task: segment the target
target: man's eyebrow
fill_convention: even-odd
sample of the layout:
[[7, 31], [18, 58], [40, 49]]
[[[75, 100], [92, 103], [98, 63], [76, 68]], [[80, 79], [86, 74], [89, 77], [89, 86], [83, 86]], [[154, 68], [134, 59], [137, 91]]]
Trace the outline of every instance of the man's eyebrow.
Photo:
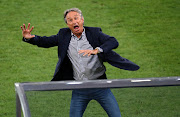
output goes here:
[[[77, 14], [75, 15], [73, 16], [81, 16]], [[72, 19], [69, 17], [67, 17], [67, 19]]]
[[80, 16], [77, 14], [75, 15], [73, 16]]

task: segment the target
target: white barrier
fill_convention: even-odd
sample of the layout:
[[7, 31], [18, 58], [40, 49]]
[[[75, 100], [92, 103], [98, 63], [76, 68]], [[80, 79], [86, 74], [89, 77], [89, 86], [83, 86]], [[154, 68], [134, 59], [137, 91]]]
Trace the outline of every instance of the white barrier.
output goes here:
[[63, 81], [47, 82], [43, 82], [25, 83], [15, 83], [16, 95], [16, 117], [21, 117], [21, 107], [23, 112], [24, 117], [31, 117], [29, 106], [26, 95], [25, 96], [25, 91], [46, 91], [65, 90], [81, 89], [94, 88], [123, 88], [142, 87], [153, 87], [172, 86], [180, 86], [180, 78], [179, 76], [177, 77], [168, 77], [154, 78], [150, 78], [124, 79], [105, 80], [97, 80], [79, 81]]

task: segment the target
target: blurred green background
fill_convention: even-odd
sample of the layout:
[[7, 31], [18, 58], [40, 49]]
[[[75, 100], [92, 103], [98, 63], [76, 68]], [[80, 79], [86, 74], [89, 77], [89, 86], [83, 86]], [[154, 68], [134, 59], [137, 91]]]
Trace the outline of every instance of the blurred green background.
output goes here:
[[[101, 27], [104, 33], [115, 37], [118, 41], [120, 45], [115, 51], [124, 57], [138, 64], [141, 68], [136, 72], [121, 70], [113, 67], [108, 64], [105, 64], [107, 68], [107, 75], [109, 79], [138, 78], [159, 77], [176, 76], [180, 76], [180, 29], [180, 0], [96, 0], [30, 0], [0, 0], [0, 14], [1, 18], [0, 27], [0, 88], [0, 117], [11, 117], [15, 116], [15, 92], [14, 83], [19, 82], [35, 82], [50, 81], [53, 75], [58, 58], [57, 55], [57, 47], [47, 49], [41, 48], [22, 42], [22, 36], [20, 27], [24, 22], [26, 25], [30, 22], [35, 27], [32, 33], [37, 35], [48, 36], [57, 34], [60, 28], [67, 27], [63, 19], [63, 12], [67, 9], [74, 7], [77, 7], [82, 10], [85, 20], [85, 25], [93, 27]], [[118, 89], [113, 89], [113, 93], [118, 101], [121, 111], [123, 117], [179, 117], [180, 100], [179, 87], [160, 87], [158, 88], [140, 88]], [[68, 117], [69, 106], [71, 94], [71, 91], [65, 91], [63, 92], [31, 92], [27, 93], [34, 116], [61, 117]], [[96, 101], [92, 101], [85, 112], [85, 117], [103, 117], [108, 116]], [[44, 103], [51, 105], [53, 104], [52, 98], [58, 99], [52, 107], [57, 110], [57, 111], [52, 112], [49, 105], [47, 108], [43, 108]], [[64, 109], [68, 112], [55, 113], [59, 110]], [[37, 109], [32, 109], [35, 107], [43, 110], [40, 111]], [[58, 102], [64, 106], [57, 106]]]

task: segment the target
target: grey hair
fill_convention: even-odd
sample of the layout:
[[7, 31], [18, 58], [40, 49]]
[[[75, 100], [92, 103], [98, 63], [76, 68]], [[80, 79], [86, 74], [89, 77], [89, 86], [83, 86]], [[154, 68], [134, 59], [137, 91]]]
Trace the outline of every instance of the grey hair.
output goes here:
[[81, 18], [83, 17], [82, 11], [80, 9], [76, 8], [70, 8], [72, 9], [68, 9], [64, 11], [64, 20], [67, 25], [67, 22], [66, 17], [69, 12], [74, 11], [80, 14]]

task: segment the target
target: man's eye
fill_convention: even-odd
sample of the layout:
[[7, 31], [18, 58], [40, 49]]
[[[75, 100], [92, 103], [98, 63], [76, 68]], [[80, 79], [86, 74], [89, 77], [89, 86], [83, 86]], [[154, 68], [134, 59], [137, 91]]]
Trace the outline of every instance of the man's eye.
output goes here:
[[75, 17], [75, 20], [78, 20], [78, 17]]
[[72, 20], [68, 20], [68, 22], [72, 22]]

